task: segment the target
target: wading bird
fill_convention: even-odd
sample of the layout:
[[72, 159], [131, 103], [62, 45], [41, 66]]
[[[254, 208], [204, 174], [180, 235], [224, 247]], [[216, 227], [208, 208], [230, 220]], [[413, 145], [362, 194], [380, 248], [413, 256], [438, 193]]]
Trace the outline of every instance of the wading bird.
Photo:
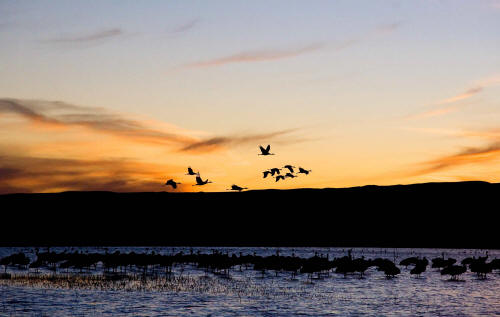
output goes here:
[[190, 167], [188, 167], [188, 173], [185, 175], [192, 175], [193, 176], [198, 174], [196, 173], [194, 173], [193, 169]]
[[264, 155], [262, 156], [271, 155], [275, 155], [274, 153], [270, 153], [270, 144], [269, 146], [268, 144], [266, 148], [263, 148], [260, 144], [259, 147], [261, 152], [262, 153], [257, 155]]
[[226, 189], [229, 190], [238, 191], [240, 192], [245, 189], [249, 189], [248, 188], [244, 188], [233, 184], [230, 189]]
[[290, 173], [292, 173], [294, 172], [293, 168], [295, 168], [295, 166], [287, 165], [283, 166], [283, 168], [285, 168], [289, 169]]
[[196, 184], [192, 185], [193, 186], [199, 186], [206, 185], [208, 183], [213, 183], [207, 179], [208, 180], [203, 181], [201, 177], [198, 172], [196, 179]]
[[311, 172], [313, 171], [311, 170], [306, 170], [301, 167], [299, 167], [299, 169], [298, 173], [302, 173], [306, 175], [307, 175]]
[[275, 178], [276, 180], [277, 183], [279, 180], [283, 180], [286, 178], [282, 175], [279, 175]]
[[165, 184], [165, 186], [170, 186], [174, 189], [176, 189], [178, 184], [182, 184], [177, 182], [176, 183], [173, 179], [169, 179]]

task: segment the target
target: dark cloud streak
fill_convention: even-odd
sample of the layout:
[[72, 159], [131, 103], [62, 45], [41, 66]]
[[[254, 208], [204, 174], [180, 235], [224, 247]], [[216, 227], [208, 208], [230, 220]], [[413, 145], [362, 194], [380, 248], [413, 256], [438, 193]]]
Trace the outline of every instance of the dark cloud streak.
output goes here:
[[127, 118], [121, 115], [107, 112], [103, 109], [70, 105], [62, 102], [56, 102], [0, 98], [0, 114], [13, 114], [26, 119], [35, 124], [66, 128], [73, 127], [82, 127], [95, 132], [108, 134], [127, 139], [131, 141], [161, 145], [172, 145], [181, 148], [180, 152], [199, 154], [205, 152], [211, 152], [232, 146], [254, 143], [276, 141], [282, 144], [300, 142], [305, 141], [294, 136], [285, 136], [299, 129], [287, 129], [274, 132], [257, 134], [245, 134], [229, 136], [219, 136], [203, 140], [189, 136], [184, 133], [172, 133], [148, 127], [144, 122]]
[[71, 35], [61, 36], [45, 40], [44, 42], [51, 43], [60, 43], [64, 44], [65, 43], [69, 44], [82, 43], [90, 43], [113, 38], [120, 36], [124, 34], [123, 30], [119, 28], [109, 28], [111, 29], [106, 29], [87, 34], [79, 35]]
[[[118, 159], [100, 160], [87, 160], [31, 157], [21, 156], [10, 156], [2, 155], [0, 159], [0, 194], [26, 192], [41, 192], [67, 190], [90, 190], [128, 192], [139, 191], [162, 191], [170, 189], [162, 186], [163, 180], [157, 180], [159, 171], [163, 170], [161, 166], [136, 162], [131, 160]], [[178, 190], [182, 191], [182, 185]]]
[[302, 47], [290, 49], [251, 51], [247, 51], [228, 56], [190, 63], [183, 66], [187, 68], [199, 68], [221, 66], [227, 64], [249, 62], [260, 62], [284, 59], [294, 57], [322, 49], [324, 44], [310, 44]]
[[200, 18], [196, 18], [184, 24], [178, 26], [173, 29], [172, 29], [171, 33], [176, 34], [178, 34], [186, 32], [192, 29], [198, 25], [200, 21]]
[[[259, 134], [253, 134], [241, 136], [233, 136], [215, 137], [205, 140], [198, 142], [196, 142], [182, 148], [181, 151], [185, 152], [194, 151], [210, 151], [217, 148], [221, 146], [238, 145], [252, 143], [256, 143], [260, 142], [269, 141], [269, 142], [278, 137], [289, 134], [298, 130], [299, 129], [289, 129], [269, 133]], [[293, 140], [289, 140], [290, 144], [294, 142]]]
[[[142, 123], [138, 121], [127, 119], [119, 115], [107, 113], [104, 110], [97, 108], [74, 106], [59, 102], [41, 102], [30, 100], [8, 99], [0, 99], [0, 113], [11, 113], [19, 115], [27, 119], [37, 123], [59, 126], [81, 126], [95, 131], [113, 134], [118, 136], [141, 139], [145, 141], [149, 140], [160, 143], [191, 143], [196, 141], [196, 139], [178, 134], [165, 132], [148, 128]], [[66, 111], [70, 110], [75, 112], [70, 113], [56, 114], [50, 114], [53, 111]]]
[[438, 158], [434, 160], [422, 163], [428, 167], [419, 170], [413, 174], [416, 175], [423, 175], [467, 164], [478, 164], [492, 161], [500, 158], [500, 141], [498, 142], [494, 142], [488, 145], [481, 147], [469, 147], [455, 154]]

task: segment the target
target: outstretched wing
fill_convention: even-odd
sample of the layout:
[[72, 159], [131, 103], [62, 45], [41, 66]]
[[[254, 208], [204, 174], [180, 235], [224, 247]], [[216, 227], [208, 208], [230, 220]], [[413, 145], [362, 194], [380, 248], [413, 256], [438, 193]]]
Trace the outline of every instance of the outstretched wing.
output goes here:
[[268, 144], [266, 148], [266, 152], [269, 152], [270, 148], [270, 144]]
[[194, 174], [193, 169], [190, 167], [188, 167], [188, 173], [190, 174]]
[[196, 177], [196, 181], [198, 184], [203, 183], [203, 181], [199, 175], [197, 176]]
[[261, 146], [259, 146], [260, 149], [262, 153], [265, 153], [267, 151]]

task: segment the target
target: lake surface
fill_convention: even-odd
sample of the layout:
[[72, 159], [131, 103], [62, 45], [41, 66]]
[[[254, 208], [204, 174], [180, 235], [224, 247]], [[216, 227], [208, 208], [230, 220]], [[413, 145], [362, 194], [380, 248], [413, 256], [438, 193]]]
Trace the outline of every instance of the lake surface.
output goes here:
[[[175, 290], [161, 291], [154, 287], [142, 290], [124, 289], [54, 287], [50, 285], [15, 285], [4, 282], [0, 283], [0, 316], [177, 316], [181, 315], [204, 316], [288, 316], [292, 315], [311, 316], [410, 316], [420, 315], [431, 316], [500, 316], [500, 275], [496, 272], [489, 274], [487, 280], [481, 280], [469, 271], [461, 277], [460, 281], [451, 281], [429, 266], [420, 279], [409, 274], [410, 268], [401, 267], [401, 274], [392, 279], [387, 279], [383, 273], [371, 267], [366, 273], [364, 279], [355, 274], [346, 277], [332, 272], [327, 278], [309, 280], [306, 274], [301, 274], [294, 280], [289, 273], [280, 272], [276, 275], [272, 270], [264, 275], [251, 269], [232, 268], [229, 279], [211, 274], [206, 276], [204, 271], [189, 265], [173, 267], [173, 275], [185, 277], [187, 282]], [[352, 256], [370, 259], [380, 257], [389, 259], [398, 263], [408, 256], [424, 256], [430, 259], [444, 255], [459, 260], [471, 256], [485, 256], [485, 250], [352, 248]], [[115, 247], [103, 248], [89, 247], [67, 248], [50, 248], [55, 252], [72, 251], [111, 253], [117, 250], [121, 252], [172, 254], [179, 252], [189, 253], [191, 248], [171, 247]], [[305, 258], [318, 254], [329, 255], [329, 259], [346, 256], [347, 248], [279, 248], [281, 255], [294, 255]], [[203, 248], [192, 248], [194, 252], [211, 253], [214, 249], [231, 254], [255, 254], [266, 256], [276, 254], [277, 248]], [[35, 259], [34, 248], [0, 248], [0, 258], [21, 251]], [[489, 260], [500, 257], [500, 250], [489, 250]], [[22, 274], [27, 272], [11, 268], [7, 271], [14, 274]]]

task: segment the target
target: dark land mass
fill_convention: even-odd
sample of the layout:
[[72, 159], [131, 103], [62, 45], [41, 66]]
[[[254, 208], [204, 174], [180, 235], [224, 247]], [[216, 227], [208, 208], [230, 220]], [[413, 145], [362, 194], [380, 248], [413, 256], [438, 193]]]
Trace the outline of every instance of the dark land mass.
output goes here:
[[67, 192], [51, 194], [18, 194], [0, 195], [0, 245], [28, 245], [32, 246], [55, 245], [169, 245], [216, 246], [323, 246], [402, 247], [500, 248], [500, 227], [498, 219], [500, 185], [483, 182], [458, 182], [387, 186], [369, 186], [349, 188], [276, 190], [264, 190], [240, 192], [200, 193], [166, 193]]

